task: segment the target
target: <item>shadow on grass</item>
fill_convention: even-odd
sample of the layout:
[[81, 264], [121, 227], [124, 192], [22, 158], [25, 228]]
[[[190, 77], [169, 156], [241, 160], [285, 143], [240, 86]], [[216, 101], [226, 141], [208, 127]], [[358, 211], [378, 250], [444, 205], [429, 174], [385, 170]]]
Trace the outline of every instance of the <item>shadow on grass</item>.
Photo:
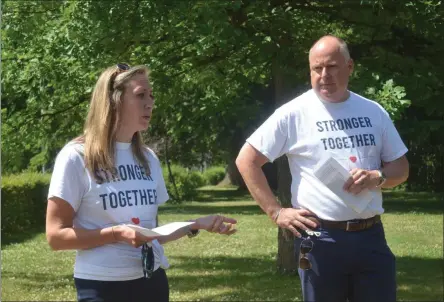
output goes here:
[[[299, 278], [295, 276], [279, 275], [275, 270], [275, 262], [271, 257], [267, 259], [261, 258], [245, 258], [223, 257], [206, 258], [190, 257], [170, 257], [179, 262], [173, 265], [169, 274], [171, 289], [182, 293], [195, 291], [199, 289], [208, 289], [201, 298], [203, 300], [235, 300], [239, 301], [258, 300], [289, 301], [302, 298]], [[442, 301], [443, 297], [443, 259], [425, 259], [409, 257], [397, 257], [397, 278], [398, 288], [397, 293], [399, 301]], [[228, 288], [229, 292], [221, 294], [210, 294], [220, 287]], [[184, 273], [175, 271], [181, 269]]]
[[384, 192], [383, 195], [384, 201], [383, 205], [387, 213], [404, 213], [413, 212], [429, 214], [438, 214], [443, 213], [444, 201], [444, 194], [433, 193], [423, 192]]
[[38, 235], [45, 232], [45, 226], [43, 225], [27, 229], [26, 231], [16, 231], [12, 233], [3, 233], [2, 231], [1, 238], [1, 246], [2, 248], [15, 243], [20, 243], [28, 240], [31, 239], [37, 235]]
[[165, 206], [159, 208], [159, 215], [160, 219], [163, 214], [176, 214], [203, 215], [211, 215], [215, 214], [230, 215], [259, 215], [263, 214], [263, 212], [258, 205], [254, 204], [250, 205], [235, 205], [235, 204], [228, 206], [210, 205], [188, 205], [184, 205], [171, 207]]
[[241, 201], [252, 200], [250, 195], [247, 190], [239, 189], [218, 189], [206, 189], [198, 190], [198, 195], [195, 201], [198, 202], [232, 202]]
[[171, 290], [177, 292], [190, 294], [199, 289], [203, 290], [199, 298], [203, 301], [221, 301], [225, 300], [234, 301], [251, 301], [249, 300], [262, 301], [268, 300], [277, 301], [287, 301], [294, 300], [301, 297], [301, 292], [298, 276], [279, 275], [275, 269], [275, 262], [270, 254], [270, 258], [257, 257], [259, 258], [247, 257], [238, 258], [221, 256], [209, 258], [189, 257], [172, 257], [170, 258], [180, 262], [173, 265], [168, 273], [169, 281]]
[[443, 286], [443, 259], [417, 258], [408, 256], [406, 257], [397, 257], [396, 267], [397, 265], [398, 300], [419, 301], [443, 301], [444, 297]]
[[63, 275], [59, 275], [52, 273], [40, 273], [32, 272], [28, 273], [20, 272], [13, 272], [2, 270], [2, 279], [6, 280], [10, 279], [15, 280], [19, 280], [23, 283], [26, 283], [28, 287], [35, 287], [39, 289], [48, 285], [52, 288], [63, 288], [67, 286], [74, 286], [73, 275], [71, 274]]

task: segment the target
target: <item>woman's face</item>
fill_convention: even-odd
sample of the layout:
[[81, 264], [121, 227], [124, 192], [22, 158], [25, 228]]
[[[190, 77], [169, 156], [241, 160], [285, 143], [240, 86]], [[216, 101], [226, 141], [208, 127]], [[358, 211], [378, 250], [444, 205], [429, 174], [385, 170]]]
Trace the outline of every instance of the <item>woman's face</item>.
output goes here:
[[145, 130], [148, 128], [151, 117], [154, 104], [154, 98], [152, 94], [152, 89], [148, 80], [148, 77], [144, 74], [137, 74], [125, 84], [125, 91], [122, 97], [122, 102], [120, 116], [120, 121], [119, 132], [125, 136], [131, 139], [135, 132]]

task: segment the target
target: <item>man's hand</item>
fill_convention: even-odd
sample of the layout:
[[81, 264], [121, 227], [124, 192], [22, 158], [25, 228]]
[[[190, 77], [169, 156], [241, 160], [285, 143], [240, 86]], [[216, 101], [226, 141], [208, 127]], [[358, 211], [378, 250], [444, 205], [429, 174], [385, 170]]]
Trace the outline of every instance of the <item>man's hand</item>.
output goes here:
[[348, 192], [356, 195], [365, 189], [374, 189], [379, 183], [379, 173], [375, 170], [366, 170], [354, 168], [350, 171], [351, 175], [344, 185], [344, 190]]
[[277, 219], [276, 223], [279, 227], [289, 229], [296, 237], [301, 237], [301, 235], [296, 228], [298, 228], [306, 231], [307, 230], [313, 229], [317, 227], [317, 223], [304, 216], [317, 216], [309, 210], [302, 209], [286, 208], [282, 208]]

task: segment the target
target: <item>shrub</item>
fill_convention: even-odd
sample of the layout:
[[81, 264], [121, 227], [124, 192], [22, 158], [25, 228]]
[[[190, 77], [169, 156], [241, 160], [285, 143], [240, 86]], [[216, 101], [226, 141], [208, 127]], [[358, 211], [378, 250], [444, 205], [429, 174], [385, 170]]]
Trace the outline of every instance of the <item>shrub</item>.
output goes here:
[[169, 175], [167, 167], [163, 167], [163, 174], [168, 192], [172, 201], [179, 202], [183, 200], [190, 200], [196, 197], [197, 193], [196, 189], [206, 184], [203, 176], [200, 172], [196, 171], [189, 171], [185, 168], [177, 165], [172, 165], [171, 168], [175, 183], [177, 188], [177, 193], [172, 182], [169, 178]]
[[1, 228], [2, 235], [8, 238], [15, 234], [26, 232], [33, 228], [45, 226], [45, 216], [47, 200], [47, 196], [50, 180], [50, 174], [30, 173], [25, 173], [16, 175], [6, 176], [2, 178], [1, 203], [1, 217], [2, 221]]
[[208, 169], [204, 171], [203, 176], [205, 180], [207, 185], [216, 185], [222, 181], [224, 179], [225, 175], [225, 168], [220, 166], [214, 166], [216, 167], [211, 167]]

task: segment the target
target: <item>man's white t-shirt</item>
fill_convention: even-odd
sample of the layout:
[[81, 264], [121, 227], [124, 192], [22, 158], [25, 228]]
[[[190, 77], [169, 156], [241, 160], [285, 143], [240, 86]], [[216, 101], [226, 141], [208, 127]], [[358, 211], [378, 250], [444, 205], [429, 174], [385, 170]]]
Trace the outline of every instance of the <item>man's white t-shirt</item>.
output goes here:
[[[74, 228], [99, 229], [121, 224], [135, 224], [148, 228], [156, 228], [156, 217], [159, 205], [165, 203], [169, 198], [166, 188], [159, 160], [152, 150], [147, 148], [146, 154], [152, 174], [147, 176], [142, 166], [133, 155], [130, 143], [123, 143], [117, 142], [115, 159], [114, 176], [108, 171], [102, 170], [98, 172], [102, 177], [104, 181], [96, 181], [85, 167], [83, 156], [83, 145], [76, 143], [69, 143], [61, 150], [56, 159], [49, 189], [48, 198], [58, 197], [67, 201], [75, 211]], [[109, 281], [119, 281], [136, 279], [143, 277], [141, 254], [141, 248], [135, 248], [125, 243], [113, 243], [86, 250], [77, 250], [74, 272], [74, 277], [83, 279]], [[156, 240], [152, 242], [155, 259], [155, 271], [160, 267], [167, 268], [169, 264], [164, 254], [163, 246]]]
[[314, 169], [319, 162], [327, 157], [333, 157], [347, 169], [360, 168], [368, 170], [380, 169], [381, 161], [389, 162], [397, 159], [406, 153], [407, 149], [394, 126], [387, 112], [377, 103], [352, 92], [346, 101], [339, 103], [331, 103], [320, 100], [312, 89], [280, 107], [248, 138], [247, 142], [264, 155], [272, 162], [277, 158], [285, 154], [288, 158], [292, 179], [291, 191], [292, 195], [291, 199], [293, 207], [307, 209], [313, 212], [321, 219], [339, 221], [371, 217], [383, 213], [381, 189], [370, 190], [373, 198], [363, 212], [357, 213], [313, 175]]

